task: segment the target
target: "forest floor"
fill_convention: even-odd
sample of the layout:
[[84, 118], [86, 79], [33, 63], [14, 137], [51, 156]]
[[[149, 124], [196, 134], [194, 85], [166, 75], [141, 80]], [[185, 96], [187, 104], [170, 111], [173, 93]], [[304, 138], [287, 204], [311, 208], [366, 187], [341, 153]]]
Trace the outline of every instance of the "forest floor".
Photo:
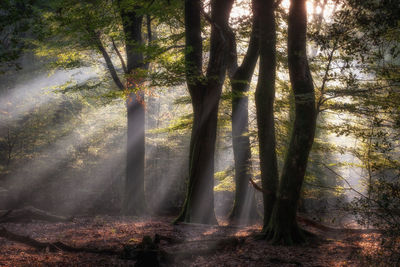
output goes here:
[[[300, 246], [280, 246], [272, 245], [265, 241], [258, 240], [253, 236], [261, 230], [261, 225], [242, 227], [227, 226], [226, 222], [220, 221], [220, 226], [211, 226], [195, 224], [171, 225], [173, 217], [150, 217], [144, 218], [104, 216], [74, 218], [71, 222], [53, 223], [35, 221], [30, 223], [1, 223], [0, 227], [18, 235], [27, 236], [38, 241], [51, 243], [59, 241], [72, 247], [113, 250], [120, 251], [128, 244], [134, 245], [140, 243], [145, 235], [153, 237], [156, 233], [162, 237], [157, 247], [167, 255], [174, 256], [160, 266], [297, 266], [385, 266], [382, 262], [372, 260], [381, 258], [384, 252], [381, 248], [381, 239], [378, 231], [355, 229], [338, 229], [316, 226], [305, 222], [301, 223], [302, 227], [316, 235], [305, 244]], [[57, 250], [44, 249], [40, 250], [32, 246], [0, 237], [0, 266], [131, 266], [135, 265], [135, 260], [123, 259], [117, 255], [108, 255], [107, 253], [67, 252], [61, 249]]]

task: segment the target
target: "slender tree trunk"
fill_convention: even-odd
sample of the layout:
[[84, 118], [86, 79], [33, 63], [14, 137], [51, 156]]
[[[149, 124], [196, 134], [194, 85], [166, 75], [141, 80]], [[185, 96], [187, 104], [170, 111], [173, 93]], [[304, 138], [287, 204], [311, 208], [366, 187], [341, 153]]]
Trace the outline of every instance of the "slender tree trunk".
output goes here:
[[[251, 178], [251, 155], [250, 142], [248, 134], [248, 97], [247, 95], [258, 57], [259, 53], [259, 38], [258, 25], [256, 15], [254, 15], [252, 31], [247, 52], [241, 65], [237, 66], [237, 52], [235, 37], [232, 33], [231, 50], [231, 55], [232, 59], [230, 65], [229, 73], [232, 89], [232, 141], [234, 156], [235, 178], [235, 195], [234, 204], [229, 217], [231, 222], [237, 224], [246, 224], [254, 222], [259, 216], [257, 212], [255, 198], [255, 191], [253, 187], [249, 182]], [[253, 2], [253, 15], [256, 14], [255, 5]]]
[[299, 243], [303, 241], [303, 235], [297, 224], [296, 219], [297, 206], [306, 170], [308, 158], [313, 142], [315, 133], [317, 113], [315, 106], [315, 94], [311, 75], [308, 64], [306, 45], [307, 14], [306, 7], [306, 0], [292, 0], [289, 13], [288, 28], [288, 58], [290, 79], [295, 98], [295, 117], [291, 139], [284, 164], [283, 168], [278, 197], [267, 230], [267, 235], [275, 242], [281, 242], [288, 244]]
[[133, 10], [120, 7], [121, 14], [125, 36], [125, 41], [127, 61], [127, 84], [126, 88], [130, 91], [126, 101], [127, 111], [127, 161], [126, 172], [125, 191], [123, 205], [123, 213], [127, 215], [139, 215], [145, 212], [146, 208], [144, 185], [145, 155], [145, 113], [143, 83], [145, 73], [147, 66], [144, 62], [142, 52], [138, 51], [138, 46], [143, 45], [142, 34], [142, 25], [143, 15], [137, 15]]
[[276, 150], [274, 115], [275, 84], [276, 66], [276, 37], [274, 5], [274, 0], [260, 0], [258, 8], [259, 12], [260, 30], [260, 53], [259, 76], [257, 85], [255, 98], [256, 102], [257, 119], [259, 143], [259, 149], [261, 176], [263, 192], [264, 212], [264, 218], [263, 226], [264, 230], [270, 219], [275, 202], [278, 183], [278, 172]]
[[214, 181], [214, 158], [218, 112], [218, 107], [227, 65], [227, 56], [226, 49], [227, 47], [226, 36], [224, 36], [225, 29], [228, 25], [229, 14], [234, 0], [211, 0], [212, 11], [211, 18], [212, 23], [211, 38], [210, 57], [206, 77], [203, 77], [202, 70], [202, 45], [200, 15], [201, 13], [201, 0], [185, 0], [185, 14], [186, 52], [185, 57], [187, 82], [192, 101], [194, 116], [190, 146], [188, 187], [185, 202], [181, 212], [175, 222], [181, 221], [211, 224], [217, 224], [214, 209], [214, 197], [213, 193]]

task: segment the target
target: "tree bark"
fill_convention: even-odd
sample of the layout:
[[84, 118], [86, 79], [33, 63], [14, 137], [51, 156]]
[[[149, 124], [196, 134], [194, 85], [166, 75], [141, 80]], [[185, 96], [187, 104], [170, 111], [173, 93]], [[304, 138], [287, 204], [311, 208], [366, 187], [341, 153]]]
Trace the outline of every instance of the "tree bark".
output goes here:
[[259, 76], [255, 94], [259, 143], [259, 150], [261, 177], [263, 191], [264, 213], [263, 228], [265, 229], [270, 219], [273, 207], [275, 203], [278, 183], [278, 172], [276, 150], [274, 115], [275, 83], [276, 69], [276, 37], [274, 4], [274, 0], [263, 0], [258, 2], [259, 17], [260, 25], [260, 53]]
[[218, 112], [218, 107], [227, 65], [227, 45], [225, 31], [228, 26], [229, 15], [233, 4], [233, 0], [211, 1], [212, 10], [211, 15], [212, 24], [211, 31], [211, 42], [209, 63], [207, 69], [206, 77], [203, 77], [202, 70], [202, 45], [200, 15], [202, 9], [200, 0], [185, 0], [185, 7], [186, 52], [185, 56], [187, 84], [191, 96], [194, 116], [190, 145], [189, 166], [189, 173], [187, 195], [181, 212], [175, 222], [181, 221], [210, 224], [217, 224], [214, 209], [214, 197], [213, 193], [214, 181], [214, 158]]
[[229, 216], [229, 220], [233, 223], [238, 224], [246, 224], [254, 222], [259, 216], [257, 212], [255, 198], [255, 191], [253, 187], [249, 182], [251, 178], [251, 155], [250, 142], [248, 134], [248, 95], [247, 95], [258, 57], [259, 53], [259, 34], [257, 12], [255, 4], [257, 0], [253, 0], [253, 24], [248, 49], [241, 65], [238, 68], [236, 41], [233, 32], [231, 35], [231, 60], [229, 70], [229, 75], [232, 88], [232, 143], [234, 155], [235, 179], [235, 195], [234, 204]]
[[308, 158], [313, 142], [315, 133], [317, 113], [315, 105], [315, 94], [311, 75], [307, 60], [306, 39], [307, 21], [306, 0], [292, 0], [289, 13], [288, 26], [288, 62], [291, 85], [295, 98], [295, 118], [290, 142], [282, 172], [278, 197], [266, 232], [268, 237], [275, 243], [281, 243], [288, 244], [299, 243], [304, 240], [302, 232], [297, 225], [296, 218], [297, 206], [306, 170]]
[[139, 215], [144, 213], [146, 209], [144, 186], [145, 154], [145, 112], [144, 99], [143, 82], [147, 66], [144, 62], [143, 53], [138, 50], [139, 46], [143, 45], [142, 34], [142, 27], [143, 15], [137, 15], [134, 8], [125, 8], [120, 5], [120, 12], [122, 20], [125, 37], [125, 43], [127, 59], [127, 83], [126, 88], [129, 93], [126, 101], [127, 111], [127, 161], [126, 172], [125, 191], [123, 205], [123, 213], [126, 215]]

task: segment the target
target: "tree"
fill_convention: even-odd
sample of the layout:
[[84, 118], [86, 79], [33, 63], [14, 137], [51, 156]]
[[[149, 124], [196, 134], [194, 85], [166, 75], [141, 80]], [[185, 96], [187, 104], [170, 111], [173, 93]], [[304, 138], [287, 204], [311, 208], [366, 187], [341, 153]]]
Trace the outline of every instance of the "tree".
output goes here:
[[181, 212], [175, 222], [181, 221], [212, 224], [217, 223], [214, 211], [214, 198], [213, 194], [214, 178], [214, 157], [218, 111], [220, 97], [227, 67], [227, 38], [225, 34], [231, 9], [233, 4], [233, 0], [211, 1], [211, 17], [205, 15], [211, 24], [210, 55], [206, 75], [202, 71], [203, 64], [202, 59], [203, 54], [201, 30], [201, 20], [202, 6], [200, 0], [185, 0], [185, 26], [186, 46], [185, 57], [187, 85], [191, 97], [194, 115], [190, 145], [189, 162], [189, 174], [186, 198]]
[[17, 70], [21, 68], [21, 62], [19, 61], [20, 57], [24, 50], [29, 48], [29, 43], [22, 41], [23, 37], [27, 37], [28, 35], [32, 35], [32, 24], [36, 23], [35, 19], [37, 14], [34, 6], [37, 1], [25, 1], [27, 0], [15, 1], [5, 0], [0, 2], [0, 34], [2, 37], [2, 41], [0, 44], [0, 74], [4, 74], [8, 68], [14, 67]]
[[276, 193], [278, 182], [278, 171], [276, 151], [274, 116], [275, 81], [276, 69], [276, 44], [275, 13], [275, 1], [269, 0], [267, 1], [258, 1], [259, 5], [257, 9], [259, 10], [260, 36], [260, 54], [259, 77], [255, 95], [259, 144], [259, 151], [261, 176], [263, 192], [264, 212], [264, 230], [269, 222], [276, 197]]
[[[127, 118], [127, 153], [124, 201], [122, 210], [125, 215], [138, 215], [145, 211], [144, 179], [145, 157], [145, 142], [144, 133], [145, 129], [144, 84], [147, 72], [148, 66], [144, 58], [144, 43], [142, 36], [143, 18], [146, 12], [146, 5], [141, 1], [127, 1], [121, 0], [114, 4], [107, 1], [78, 1], [72, 0], [62, 3], [55, 1], [50, 3], [51, 16], [46, 17], [45, 23], [50, 32], [49, 39], [55, 42], [54, 46], [60, 46], [59, 41], [63, 50], [68, 50], [69, 46], [72, 50], [71, 54], [78, 53], [80, 49], [94, 51], [101, 54], [107, 69], [115, 85], [126, 98]], [[125, 45], [125, 60], [113, 38], [113, 34], [121, 37], [120, 39]], [[79, 67], [80, 63], [72, 57], [65, 60], [63, 67], [69, 68]], [[111, 53], [115, 53], [119, 58], [122, 69], [122, 74], [113, 61]], [[148, 29], [152, 30], [149, 24]]]
[[296, 222], [296, 215], [298, 202], [307, 166], [308, 158], [313, 142], [315, 133], [317, 114], [315, 104], [315, 95], [313, 83], [307, 59], [306, 39], [307, 23], [306, 0], [292, 0], [289, 12], [288, 23], [288, 63], [290, 79], [295, 99], [295, 117], [289, 147], [286, 156], [283, 168], [276, 202], [272, 212], [269, 224], [265, 231], [267, 235], [274, 242], [278, 242], [282, 241], [287, 244], [297, 243], [303, 241], [302, 234]]
[[141, 6], [132, 6], [127, 4], [121, 0], [119, 4], [125, 38], [125, 48], [127, 60], [126, 72], [129, 95], [126, 101], [127, 111], [127, 159], [124, 204], [123, 210], [124, 214], [134, 215], [141, 214], [145, 211], [144, 171], [145, 167], [145, 121], [144, 92], [143, 87], [144, 75], [149, 66], [144, 61], [143, 52], [140, 51], [140, 47], [143, 46], [142, 33], [142, 27], [143, 15], [139, 15], [136, 11]]
[[[357, 141], [357, 146], [349, 148], [347, 152], [359, 161], [360, 170], [357, 178], [365, 186], [356, 189], [347, 181], [345, 175], [336, 174], [347, 183], [347, 187], [355, 193], [353, 200], [349, 207], [357, 216], [359, 223], [367, 227], [372, 226], [380, 230], [385, 240], [382, 244], [391, 248], [393, 255], [385, 254], [385, 258], [379, 258], [379, 263], [398, 261], [398, 235], [400, 227], [400, 215], [398, 211], [400, 206], [399, 182], [400, 172], [400, 165], [398, 160], [400, 153], [398, 145], [400, 120], [399, 103], [400, 99], [399, 80], [399, 31], [398, 16], [400, 7], [396, 1], [374, 1], [344, 0], [339, 2], [341, 8], [336, 12], [334, 21], [325, 25], [324, 32], [314, 37], [316, 41], [322, 48], [322, 52], [332, 50], [333, 61], [340, 62], [340, 69], [331, 76], [323, 100], [323, 110], [329, 110], [342, 113], [348, 123], [336, 123], [330, 127], [335, 134], [348, 136]], [[332, 41], [340, 45], [332, 46]]]
[[253, 24], [247, 51], [240, 66], [238, 66], [237, 50], [235, 37], [231, 31], [231, 41], [230, 64], [228, 72], [232, 89], [232, 141], [234, 156], [235, 178], [235, 197], [233, 207], [229, 216], [230, 220], [236, 223], [246, 223], [257, 218], [258, 214], [256, 208], [254, 188], [249, 183], [251, 176], [251, 156], [250, 139], [248, 134], [249, 130], [248, 113], [248, 92], [250, 84], [258, 58], [259, 52], [259, 34], [257, 1], [252, 0], [253, 18]]

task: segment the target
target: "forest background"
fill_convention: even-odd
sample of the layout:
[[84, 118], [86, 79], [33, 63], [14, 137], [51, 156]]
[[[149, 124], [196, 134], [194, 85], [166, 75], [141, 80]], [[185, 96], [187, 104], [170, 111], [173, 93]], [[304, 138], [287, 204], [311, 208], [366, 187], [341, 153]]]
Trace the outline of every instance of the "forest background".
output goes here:
[[[14, 209], [29, 205], [61, 215], [104, 214], [178, 214], [185, 202], [187, 192], [191, 132], [193, 123], [193, 94], [187, 89], [188, 69], [184, 56], [191, 53], [185, 47], [186, 20], [182, 1], [14, 1], [2, 1], [0, 28], [2, 40], [0, 54], [1, 85], [0, 122], [0, 209]], [[399, 138], [400, 119], [399, 68], [399, 4], [395, 1], [317, 0], [307, 2], [307, 55], [315, 93], [315, 105], [318, 116], [314, 141], [310, 154], [299, 203], [299, 211], [312, 215], [314, 220], [341, 226], [356, 222], [363, 226], [381, 228], [391, 237], [400, 231]], [[257, 122], [256, 87], [263, 74], [256, 55], [250, 79], [235, 79], [234, 63], [226, 63], [227, 76], [224, 80], [220, 100], [205, 99], [208, 106], [216, 105], [218, 118], [216, 132], [215, 159], [201, 160], [200, 170], [212, 170], [212, 177], [214, 201], [217, 218], [228, 218], [238, 200], [238, 174], [233, 147], [235, 136], [247, 136], [249, 146], [245, 172], [247, 196], [254, 194], [255, 202], [245, 200], [237, 219], [244, 224], [264, 211], [262, 171], [260, 167], [260, 126]], [[276, 170], [282, 170], [287, 155], [295, 117], [295, 99], [290, 82], [287, 45], [289, 1], [279, 1], [273, 4], [276, 30], [276, 92], [273, 107], [276, 148]], [[254, 19], [250, 1], [236, 1], [231, 12], [228, 26], [235, 37], [237, 50], [236, 67], [242, 67], [249, 53], [253, 36]], [[219, 13], [213, 14], [212, 3], [205, 1], [201, 9], [201, 41], [204, 45], [202, 60], [212, 62], [212, 28]], [[235, 101], [248, 98], [248, 130], [234, 135]], [[127, 178], [133, 173], [135, 177], [131, 183], [142, 192], [132, 191]], [[246, 84], [248, 88], [238, 93], [234, 91], [235, 85]], [[129, 117], [129, 110], [138, 110], [142, 114]], [[139, 211], [131, 203], [136, 203], [144, 209]], [[135, 23], [124, 18], [136, 18]], [[261, 55], [262, 43], [257, 50]]]

